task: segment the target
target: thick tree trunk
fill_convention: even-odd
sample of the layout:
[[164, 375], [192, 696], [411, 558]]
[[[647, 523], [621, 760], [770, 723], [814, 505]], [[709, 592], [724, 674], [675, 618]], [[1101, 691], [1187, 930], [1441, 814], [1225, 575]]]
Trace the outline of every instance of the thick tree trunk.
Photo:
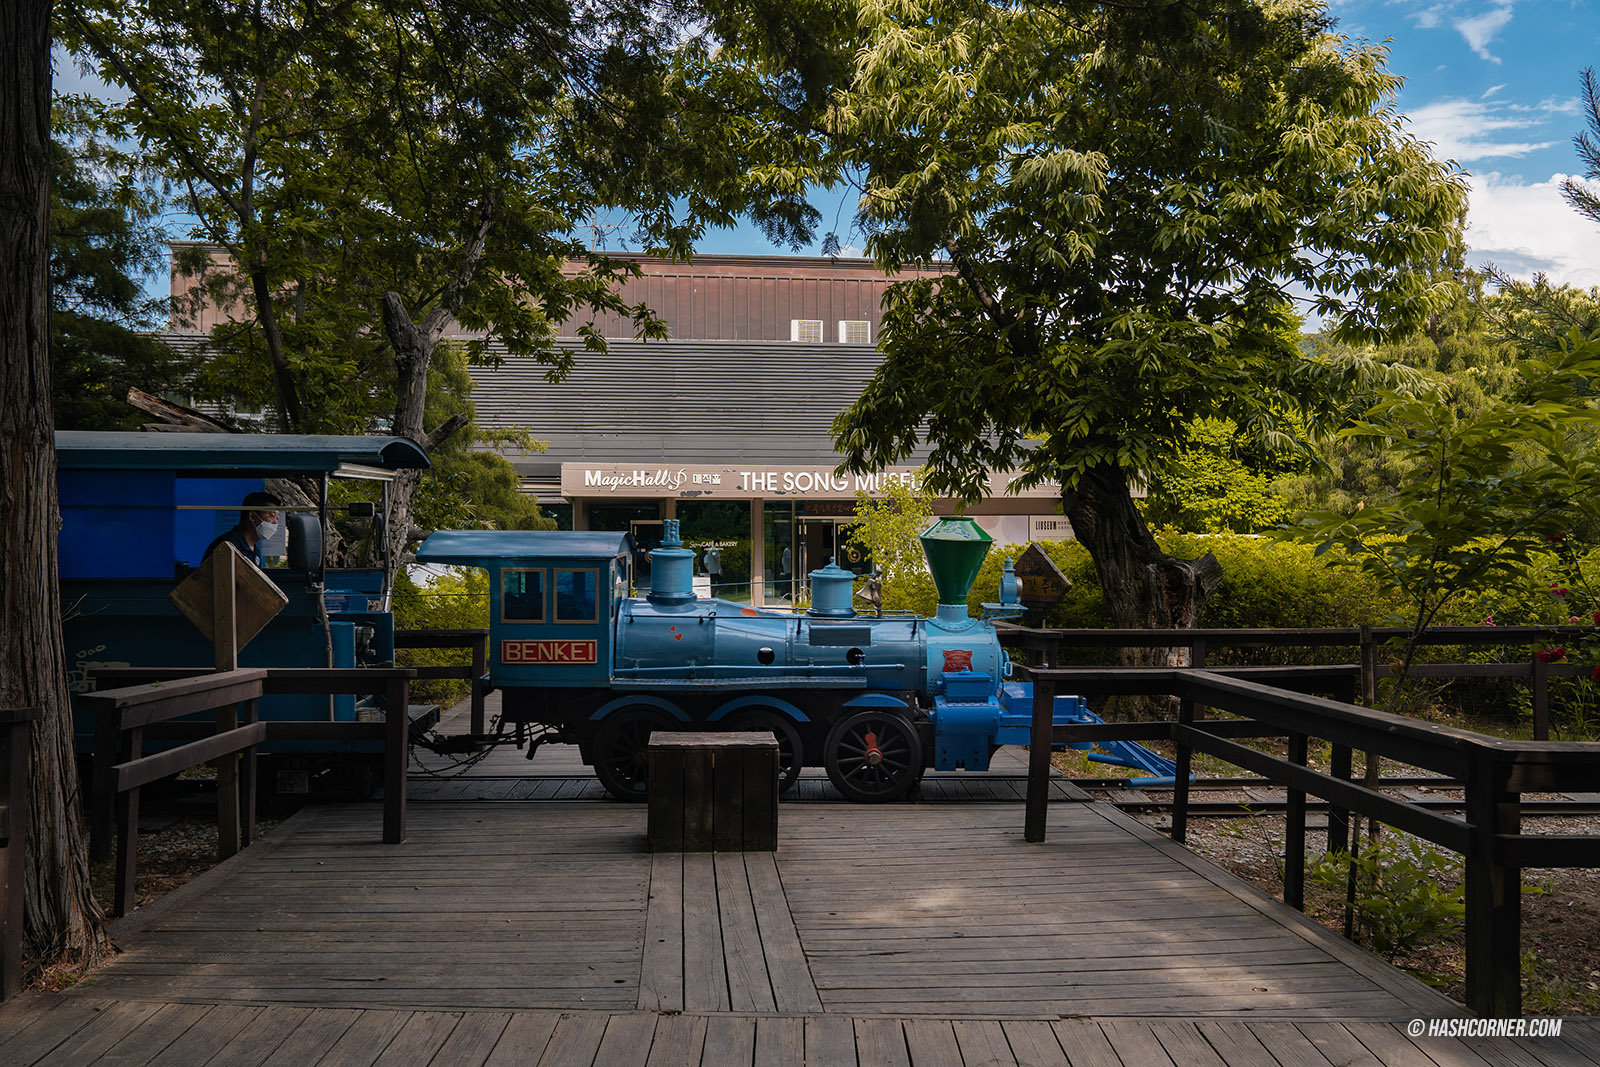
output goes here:
[[[1083, 476], [1076, 490], [1063, 493], [1065, 510], [1077, 539], [1085, 545], [1097, 567], [1113, 625], [1118, 628], [1194, 628], [1204, 603], [1220, 582], [1223, 569], [1211, 553], [1191, 562], [1168, 556], [1159, 549], [1132, 500], [1125, 476], [1115, 467], [1101, 465]], [[1124, 649], [1124, 663], [1178, 666], [1188, 665], [1187, 649]]]
[[94, 963], [107, 949], [102, 916], [90, 893], [85, 843], [80, 833], [72, 721], [66, 686], [57, 573], [57, 508], [49, 358], [48, 201], [51, 82], [49, 0], [11, 0], [0, 6], [0, 266], [0, 449], [0, 706], [42, 708], [45, 714], [33, 730], [26, 886], [26, 935], [37, 960]]

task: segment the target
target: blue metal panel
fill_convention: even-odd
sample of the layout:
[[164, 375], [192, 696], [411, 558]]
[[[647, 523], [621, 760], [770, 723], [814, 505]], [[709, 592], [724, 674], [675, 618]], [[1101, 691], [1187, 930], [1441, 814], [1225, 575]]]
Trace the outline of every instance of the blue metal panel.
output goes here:
[[62, 525], [58, 541], [60, 578], [164, 578], [170, 582], [175, 574], [174, 539], [174, 475], [163, 471], [115, 471], [62, 471], [57, 479]]

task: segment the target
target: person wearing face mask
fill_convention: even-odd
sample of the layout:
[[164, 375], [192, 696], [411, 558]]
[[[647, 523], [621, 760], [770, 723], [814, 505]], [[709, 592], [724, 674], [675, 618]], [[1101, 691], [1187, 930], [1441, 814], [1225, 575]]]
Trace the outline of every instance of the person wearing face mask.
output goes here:
[[262, 543], [271, 539], [279, 528], [281, 502], [271, 494], [257, 491], [247, 494], [242, 502], [239, 524], [218, 537], [206, 548], [201, 560], [210, 556], [219, 545], [225, 542], [232, 544], [243, 556], [259, 567], [264, 566], [260, 547]]

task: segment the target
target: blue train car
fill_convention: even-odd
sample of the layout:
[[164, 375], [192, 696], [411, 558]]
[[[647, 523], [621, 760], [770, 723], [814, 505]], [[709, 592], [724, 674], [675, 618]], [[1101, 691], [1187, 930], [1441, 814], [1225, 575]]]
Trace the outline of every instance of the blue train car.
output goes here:
[[[832, 564], [811, 573], [812, 607], [799, 615], [697, 596], [692, 587], [693, 554], [680, 545], [675, 522], [667, 521], [662, 546], [651, 553], [652, 591], [646, 597], [626, 597], [629, 544], [625, 535], [587, 532], [440, 532], [426, 540], [418, 561], [487, 568], [492, 592], [490, 667], [492, 684], [502, 692], [502, 722], [516, 727], [519, 742], [575, 742], [609, 793], [628, 800], [647, 793], [647, 738], [656, 729], [770, 729], [780, 741], [781, 786], [788, 788], [803, 766], [823, 766], [836, 787], [852, 800], [881, 801], [904, 796], [929, 768], [983, 770], [999, 744], [1026, 743], [1031, 717], [1031, 686], [1003, 682], [1011, 668], [991, 621], [969, 617], [965, 600], [991, 540], [971, 519], [944, 519], [922, 537], [941, 600], [936, 616], [862, 615], [853, 610], [853, 574]], [[1058, 721], [1081, 721], [1082, 701], [1059, 696], [1055, 710]]]
[[[173, 588], [198, 563], [213, 538], [236, 524], [245, 494], [265, 489], [268, 479], [292, 479], [307, 489], [314, 504], [306, 509], [283, 508], [286, 527], [327, 523], [330, 479], [361, 478], [387, 485], [400, 471], [424, 469], [430, 464], [422, 448], [406, 438], [254, 434], [58, 432], [58, 487], [62, 519], [59, 541], [60, 574], [71, 691], [91, 690], [96, 669], [146, 666], [211, 668], [212, 645], [167, 599]], [[266, 572], [289, 599], [287, 607], [239, 653], [241, 666], [345, 667], [393, 665], [395, 645], [386, 569], [329, 570], [319, 557], [298, 571], [269, 563]], [[353, 697], [276, 697], [261, 701], [262, 718], [354, 720], [359, 715]], [[278, 746], [279, 768], [296, 778], [327, 764], [325, 750], [302, 743]], [[92, 718], [79, 714], [76, 724], [80, 752], [91, 749]], [[268, 545], [268, 555], [281, 554], [285, 529]], [[358, 744], [344, 743], [338, 752], [360, 756]]]

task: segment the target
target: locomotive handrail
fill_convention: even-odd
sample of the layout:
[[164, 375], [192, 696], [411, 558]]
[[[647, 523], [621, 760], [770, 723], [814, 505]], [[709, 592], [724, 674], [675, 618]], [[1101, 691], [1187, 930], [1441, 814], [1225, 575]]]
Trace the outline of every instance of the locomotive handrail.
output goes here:
[[[1600, 867], [1600, 835], [1527, 835], [1520, 833], [1520, 794], [1529, 791], [1552, 792], [1589, 789], [1600, 776], [1600, 743], [1517, 741], [1495, 738], [1195, 668], [1031, 668], [1035, 699], [1025, 836], [1031, 841], [1044, 840], [1050, 744], [1077, 738], [1073, 727], [1052, 727], [1048, 709], [1058, 688], [1081, 694], [1129, 693], [1164, 694], [1179, 697], [1179, 719], [1163, 723], [1178, 752], [1172, 824], [1173, 841], [1185, 840], [1191, 752], [1202, 751], [1269, 778], [1289, 790], [1284, 872], [1284, 902], [1303, 908], [1306, 794], [1330, 801], [1329, 850], [1343, 851], [1348, 845], [1348, 812], [1356, 811], [1464, 855], [1466, 871], [1466, 981], [1468, 1006], [1481, 1015], [1520, 1016], [1520, 870], [1525, 866]], [[1390, 796], [1351, 778], [1351, 753], [1357, 749], [1461, 779], [1465, 784], [1464, 819], [1443, 815]], [[1245, 717], [1288, 735], [1288, 759], [1229, 741], [1197, 713], [1202, 704]], [[1310, 737], [1331, 742], [1330, 774], [1308, 768], [1307, 743]]]
[[[174, 678], [170, 680], [82, 694], [77, 698], [96, 714], [90, 845], [91, 860], [102, 860], [110, 856], [112, 835], [116, 838], [116, 876], [112, 915], [123, 916], [134, 899], [139, 791], [142, 786], [199, 764], [240, 753], [244, 756], [236, 776], [218, 775], [219, 854], [225, 859], [253, 841], [255, 820], [255, 747], [269, 738], [321, 738], [333, 727], [340, 738], [383, 739], [385, 780], [382, 841], [399, 844], [405, 838], [405, 801], [409, 727], [408, 694], [413, 671], [408, 668], [249, 668]], [[353, 694], [384, 693], [388, 710], [383, 723], [259, 722], [258, 698], [274, 693]], [[148, 756], [141, 753], [146, 728], [205, 711], [215, 712], [215, 733]]]
[[43, 716], [40, 707], [0, 708], [0, 1003], [18, 994], [22, 987], [22, 953], [25, 936], [24, 917], [24, 890], [29, 802], [29, 757], [31, 724]]
[[418, 628], [394, 631], [395, 649], [471, 649], [473, 662], [467, 667], [449, 666], [414, 667], [417, 680], [456, 678], [468, 680], [470, 684], [470, 729], [472, 734], [480, 736], [485, 733], [485, 698], [488, 691], [486, 680], [488, 668], [487, 646], [489, 630], [482, 628]]

